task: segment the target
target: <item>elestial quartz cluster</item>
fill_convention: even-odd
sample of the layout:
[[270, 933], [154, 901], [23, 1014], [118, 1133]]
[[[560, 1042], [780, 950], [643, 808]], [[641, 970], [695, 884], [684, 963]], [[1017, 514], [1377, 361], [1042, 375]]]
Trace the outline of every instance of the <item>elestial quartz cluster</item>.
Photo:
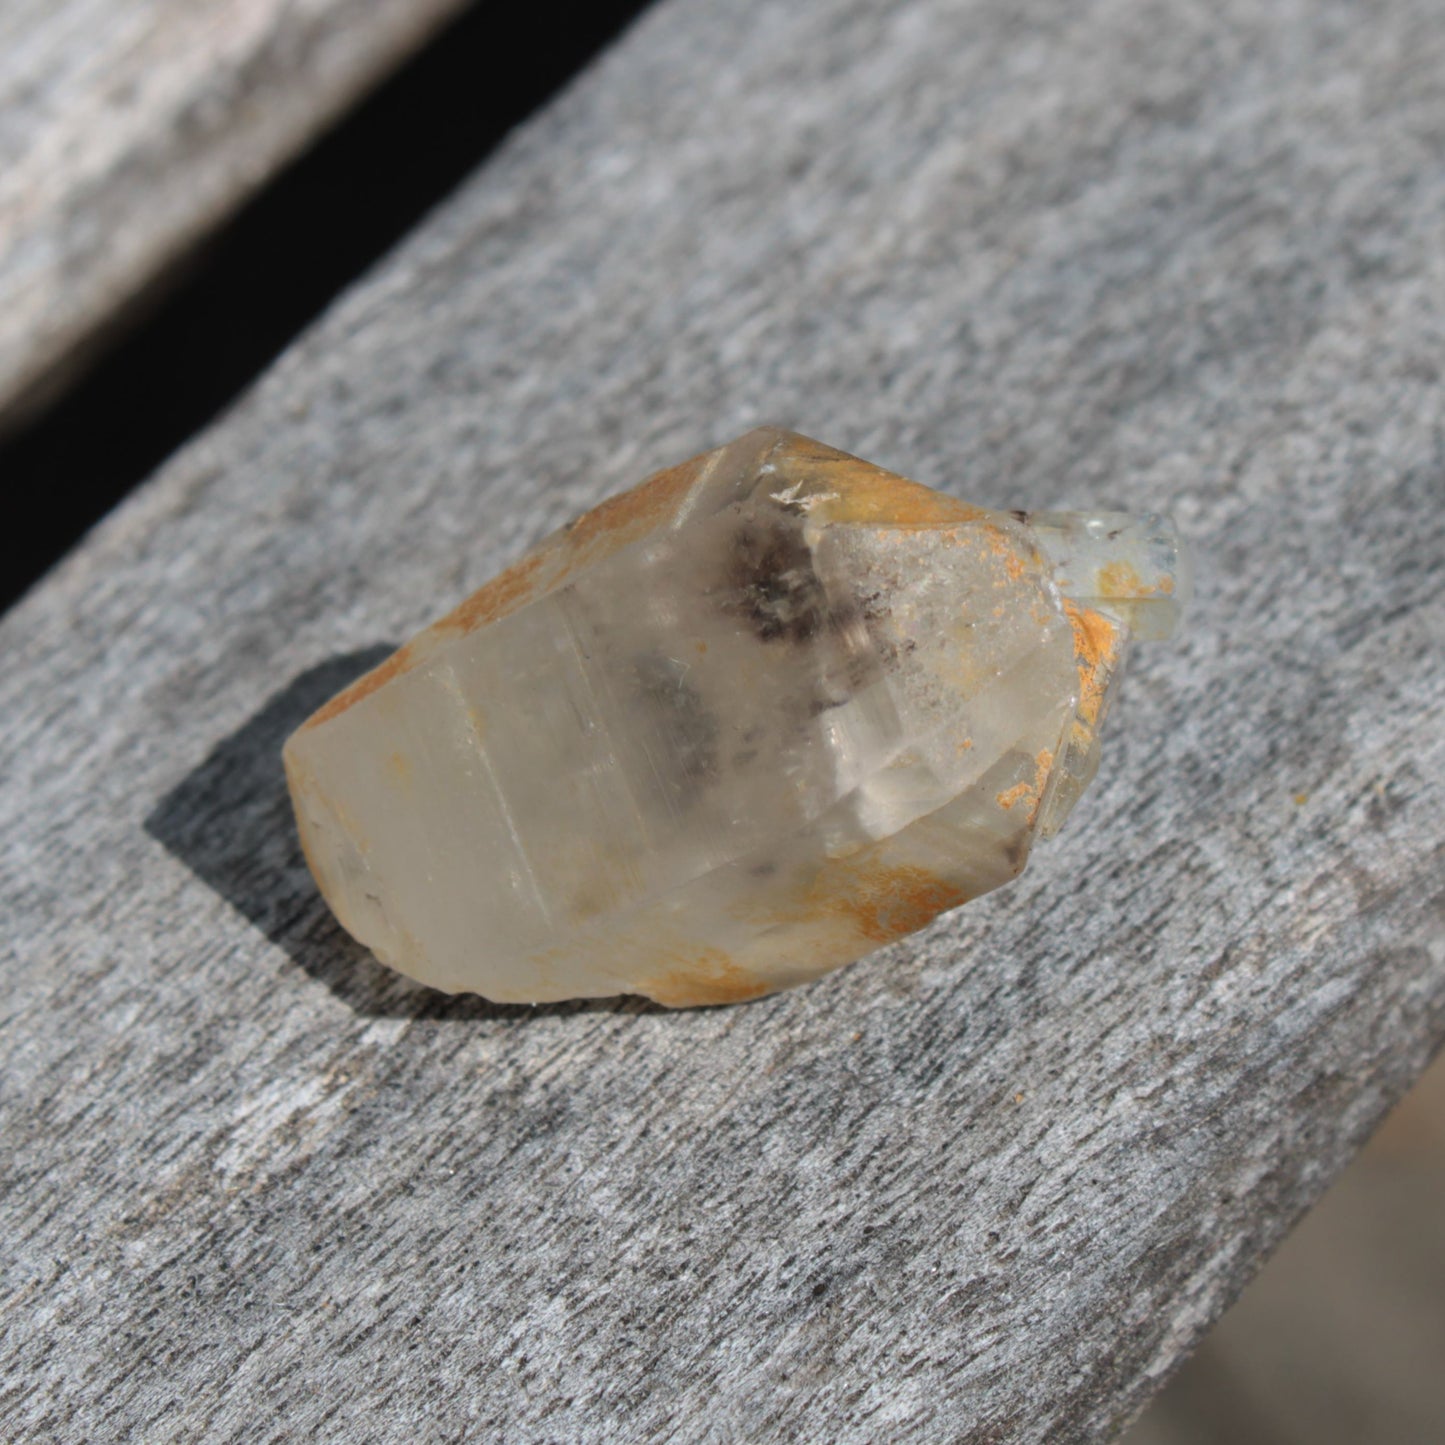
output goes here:
[[1188, 589], [1180, 542], [1166, 519], [1105, 513], [1001, 513], [972, 506], [793, 433], [766, 428], [678, 465], [603, 503], [555, 534], [316, 713], [286, 743], [285, 763], [301, 836], [315, 879], [342, 924], [384, 962], [433, 987], [520, 1003], [635, 992], [672, 1007], [737, 1002], [813, 979], [1016, 877], [1036, 836], [1055, 832], [1096, 770], [1100, 725], [1129, 640], [1170, 635]]

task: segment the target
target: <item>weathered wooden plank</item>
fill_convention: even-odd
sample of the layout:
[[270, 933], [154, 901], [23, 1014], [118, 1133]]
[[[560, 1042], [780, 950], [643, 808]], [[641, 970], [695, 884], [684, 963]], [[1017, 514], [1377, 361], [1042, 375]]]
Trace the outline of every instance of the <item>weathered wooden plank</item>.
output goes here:
[[1182, 1368], [1123, 1437], [1125, 1445], [1189, 1445], [1294, 1439], [1314, 1445], [1359, 1445], [1363, 1441], [1408, 1445], [1437, 1445], [1445, 1415], [1445, 1312], [1441, 1312], [1445, 1258], [1445, 1057], [1438, 1057], [1357, 1157], [1283, 1244]]
[[[1428, 2], [1054, 5], [671, 0], [504, 150], [412, 242], [300, 343], [226, 420], [180, 455], [3, 624], [0, 876], [9, 936], [3, 978], [3, 1433], [24, 1438], [819, 1439], [1105, 1440], [1127, 1419], [1406, 1086], [1445, 1033], [1440, 866], [1445, 789], [1441, 355], [1445, 334], [1445, 39]], [[275, 751], [287, 726], [323, 694], [575, 510], [655, 467], [771, 417], [993, 506], [1105, 502], [1172, 508], [1201, 548], [1200, 600], [1182, 646], [1140, 653], [1120, 704], [1099, 786], [1017, 885], [814, 987], [745, 1007], [674, 1015], [624, 1004], [526, 1011], [416, 993], [358, 955], [325, 919], [290, 836]]]
[[376, 78], [402, 61], [462, 0], [12, 0], [0, 9], [0, 428], [57, 387], [106, 330], [192, 244], [225, 217]]

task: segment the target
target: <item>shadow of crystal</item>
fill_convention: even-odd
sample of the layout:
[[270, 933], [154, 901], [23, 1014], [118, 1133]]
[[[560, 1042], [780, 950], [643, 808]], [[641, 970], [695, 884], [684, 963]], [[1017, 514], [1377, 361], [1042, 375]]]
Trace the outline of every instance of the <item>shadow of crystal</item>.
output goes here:
[[209, 755], [157, 803], [145, 820], [145, 830], [212, 889], [225, 899], [302, 969], [355, 1011], [365, 1016], [416, 1019], [504, 1019], [599, 1011], [651, 1012], [656, 1006], [637, 999], [586, 1000], [551, 1006], [497, 1005], [474, 995], [450, 996], [413, 983], [383, 966], [339, 926], [318, 892], [307, 868], [295, 829], [281, 759], [284, 739], [327, 699], [391, 654], [393, 646], [378, 645], [331, 658], [305, 671], [271, 697], [255, 715], [214, 747]]

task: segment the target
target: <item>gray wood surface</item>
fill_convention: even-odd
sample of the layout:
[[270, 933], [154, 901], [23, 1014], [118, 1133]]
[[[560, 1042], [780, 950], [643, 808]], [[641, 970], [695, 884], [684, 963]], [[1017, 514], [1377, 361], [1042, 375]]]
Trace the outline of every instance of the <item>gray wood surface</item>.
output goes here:
[[[506, 147], [447, 207], [99, 530], [0, 626], [0, 887], [6, 926], [0, 1179], [0, 1436], [30, 1439], [1095, 1441], [1120, 1428], [1342, 1165], [1445, 1035], [1441, 844], [1445, 814], [1445, 407], [1445, 31], [1430, 0], [907, 4], [667, 0]], [[673, 1014], [626, 1002], [527, 1010], [421, 993], [366, 960], [326, 919], [292, 840], [278, 762], [281, 737], [318, 700], [573, 512], [657, 467], [770, 418], [989, 505], [1169, 507], [1200, 547], [1200, 594], [1182, 645], [1140, 651], [1115, 713], [1098, 786], [1019, 882], [819, 985], [743, 1007]]]
[[65, 382], [96, 344], [182, 253], [225, 217], [377, 77], [395, 66], [464, 0], [6, 0], [0, 7], [0, 428], [12, 423]]

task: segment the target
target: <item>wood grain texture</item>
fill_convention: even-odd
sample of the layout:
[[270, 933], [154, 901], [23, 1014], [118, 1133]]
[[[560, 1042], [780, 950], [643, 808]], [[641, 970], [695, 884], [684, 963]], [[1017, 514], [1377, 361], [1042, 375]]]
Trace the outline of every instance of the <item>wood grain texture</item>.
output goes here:
[[399, 64], [462, 0], [8, 0], [0, 9], [0, 426], [13, 421], [60, 385], [112, 324], [163, 275], [168, 265], [231, 212], [379, 75]]
[[[1441, 860], [1445, 818], [1445, 414], [1445, 33], [1429, 0], [1043, 3], [669, 0], [503, 149], [447, 207], [107, 523], [0, 627], [0, 889], [4, 910], [0, 1435], [31, 1439], [1104, 1441], [1127, 1420], [1416, 1075], [1445, 1033]], [[816, 986], [743, 1007], [673, 1014], [627, 1002], [526, 1011], [420, 993], [366, 960], [330, 924], [307, 879], [287, 818], [278, 745], [306, 710], [572, 513], [648, 472], [770, 418], [987, 505], [1171, 508], [1201, 551], [1199, 598], [1181, 646], [1140, 650], [1110, 726], [1099, 783], [1018, 883]]]

